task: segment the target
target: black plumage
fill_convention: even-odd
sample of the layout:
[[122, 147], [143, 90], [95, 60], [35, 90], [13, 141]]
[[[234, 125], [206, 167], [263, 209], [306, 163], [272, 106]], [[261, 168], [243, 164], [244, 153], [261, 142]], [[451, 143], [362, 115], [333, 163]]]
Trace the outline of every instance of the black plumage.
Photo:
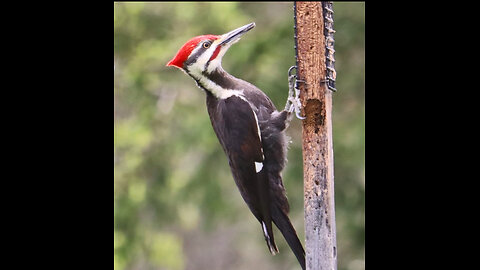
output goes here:
[[287, 162], [287, 138], [285, 131], [292, 116], [290, 111], [278, 111], [268, 96], [255, 86], [229, 74], [221, 68], [221, 58], [231, 45], [237, 41], [245, 33], [253, 28], [256, 24], [252, 23], [220, 36], [210, 35], [198, 36], [187, 42], [167, 65], [180, 68], [195, 80], [198, 86], [206, 92], [206, 98], [207, 108], [213, 128], [223, 149], [227, 156], [233, 177], [242, 197], [255, 217], [260, 222], [268, 248], [272, 254], [278, 253], [278, 249], [275, 243], [272, 227], [272, 222], [278, 227], [304, 270], [305, 268], [305, 253], [302, 245], [288, 217], [289, 206], [281, 174]]
[[[209, 77], [212, 81], [230, 89], [244, 89], [245, 99], [235, 96], [224, 99], [218, 99], [207, 90], [207, 107], [213, 128], [228, 158], [230, 167], [236, 184], [243, 198], [251, 211], [260, 223], [264, 222], [267, 230], [266, 240], [269, 248], [272, 253], [278, 252], [274, 239], [271, 222], [273, 221], [282, 233], [301, 265], [305, 270], [305, 255], [303, 247], [288, 217], [289, 205], [282, 179], [281, 173], [287, 162], [287, 137], [285, 133], [291, 113], [284, 111], [278, 112], [269, 98], [260, 90], [248, 82], [238, 79], [223, 71], [215, 71], [219, 73], [226, 73], [222, 76], [215, 75]], [[263, 161], [263, 169], [256, 174], [254, 162]], [[257, 127], [254, 112], [257, 116], [261, 135], [261, 140], [256, 139]], [[261, 160], [261, 152], [265, 157]], [[220, 81], [215, 78], [222, 78]]]

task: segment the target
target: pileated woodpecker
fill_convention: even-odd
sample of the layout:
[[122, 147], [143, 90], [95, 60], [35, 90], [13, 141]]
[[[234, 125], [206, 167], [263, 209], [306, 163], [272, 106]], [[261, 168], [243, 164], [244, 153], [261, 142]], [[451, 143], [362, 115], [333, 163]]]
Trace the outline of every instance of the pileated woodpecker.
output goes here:
[[254, 22], [222, 35], [203, 35], [192, 38], [182, 46], [175, 56], [167, 65], [179, 68], [195, 80], [198, 86], [205, 91], [208, 111], [213, 128], [228, 158], [232, 174], [236, 184], [244, 200], [255, 217], [260, 222], [267, 245], [270, 251], [274, 256], [278, 251], [272, 229], [272, 221], [276, 224], [294, 253], [302, 268], [305, 269], [305, 253], [302, 245], [288, 217], [289, 207], [284, 186], [282, 180], [281, 172], [286, 165], [287, 145], [287, 140], [284, 132], [291, 120], [292, 104], [290, 97], [285, 110], [279, 112], [268, 96], [255, 86], [229, 74], [221, 66], [222, 58], [231, 45], [238, 41], [243, 34], [255, 27]]

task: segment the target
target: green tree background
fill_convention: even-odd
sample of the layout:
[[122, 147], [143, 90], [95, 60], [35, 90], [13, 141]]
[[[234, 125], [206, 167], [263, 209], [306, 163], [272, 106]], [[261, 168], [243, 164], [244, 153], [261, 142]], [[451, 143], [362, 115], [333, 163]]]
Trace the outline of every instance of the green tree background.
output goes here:
[[[246, 206], [238, 192], [229, 171], [228, 163], [210, 124], [205, 104], [205, 94], [196, 86], [194, 81], [178, 70], [165, 65], [183, 44], [192, 37], [202, 34], [222, 34], [253, 21], [257, 26], [232, 47], [224, 57], [223, 66], [229, 73], [255, 84], [271, 98], [278, 108], [284, 108], [287, 94], [287, 69], [295, 63], [294, 53], [293, 4], [288, 2], [252, 3], [219, 2], [207, 3], [165, 3], [114, 3], [114, 268], [119, 269], [217, 270], [224, 269], [249, 269], [280, 270], [299, 269], [298, 263], [278, 230], [274, 230], [281, 253], [273, 257], [268, 252], [260, 226]], [[335, 164], [335, 192], [339, 270], [364, 270], [364, 153], [365, 137], [364, 74], [364, 3], [343, 3], [335, 2], [334, 6], [337, 83], [338, 92], [334, 94], [333, 125]], [[284, 181], [291, 206], [291, 218], [300, 238], [304, 239], [301, 133], [300, 120], [294, 119], [287, 133], [292, 139], [288, 156], [289, 162], [284, 172]]]

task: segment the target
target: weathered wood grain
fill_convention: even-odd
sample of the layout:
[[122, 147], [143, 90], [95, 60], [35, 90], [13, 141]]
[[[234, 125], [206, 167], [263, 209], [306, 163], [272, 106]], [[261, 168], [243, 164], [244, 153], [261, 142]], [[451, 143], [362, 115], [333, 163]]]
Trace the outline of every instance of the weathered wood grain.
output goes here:
[[304, 174], [304, 192], [306, 249], [306, 266], [308, 270], [337, 270], [337, 254], [334, 197], [334, 174], [332, 130], [332, 94], [324, 81], [326, 77], [326, 59], [323, 12], [321, 2], [296, 2], [296, 21], [298, 62], [297, 77], [307, 82], [298, 84], [301, 92], [300, 97], [306, 118], [302, 126]]

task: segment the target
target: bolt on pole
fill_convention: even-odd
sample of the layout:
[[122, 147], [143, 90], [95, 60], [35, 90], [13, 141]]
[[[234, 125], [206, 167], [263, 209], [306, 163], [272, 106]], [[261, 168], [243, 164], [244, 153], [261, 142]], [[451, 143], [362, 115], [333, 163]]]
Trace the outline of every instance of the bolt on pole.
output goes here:
[[297, 78], [306, 82], [298, 83], [300, 91], [300, 98], [306, 119], [302, 121], [303, 158], [304, 178], [304, 195], [306, 270], [337, 270], [337, 254], [334, 191], [334, 165], [332, 131], [332, 87], [329, 88], [327, 69], [326, 42], [325, 31], [324, 4], [330, 4], [327, 8], [331, 10], [331, 3], [319, 2], [294, 2], [297, 60]]

